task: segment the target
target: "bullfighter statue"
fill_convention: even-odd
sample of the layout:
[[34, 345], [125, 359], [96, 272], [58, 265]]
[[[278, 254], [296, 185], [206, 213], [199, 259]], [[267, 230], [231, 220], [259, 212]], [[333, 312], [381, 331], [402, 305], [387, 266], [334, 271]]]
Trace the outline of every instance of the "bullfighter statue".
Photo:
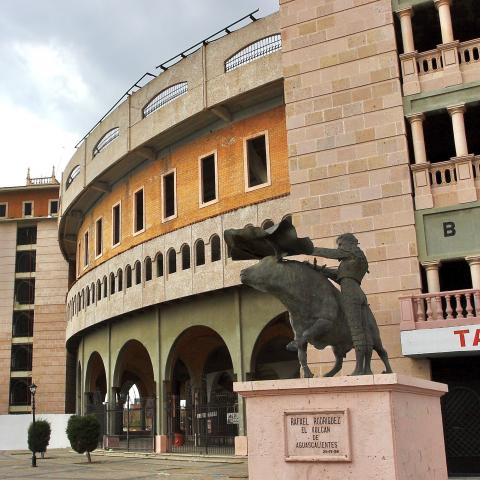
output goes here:
[[343, 309], [351, 334], [356, 357], [356, 367], [351, 375], [371, 374], [370, 363], [372, 352], [372, 340], [369, 336], [366, 327], [369, 308], [366, 296], [361, 288], [362, 279], [368, 271], [368, 262], [366, 256], [358, 246], [358, 239], [352, 233], [346, 233], [339, 236], [336, 241], [338, 248], [334, 249], [315, 247], [310, 254], [330, 259], [337, 259], [340, 263], [338, 268], [332, 268], [322, 267], [322, 272], [329, 278], [339, 284], [341, 288]]

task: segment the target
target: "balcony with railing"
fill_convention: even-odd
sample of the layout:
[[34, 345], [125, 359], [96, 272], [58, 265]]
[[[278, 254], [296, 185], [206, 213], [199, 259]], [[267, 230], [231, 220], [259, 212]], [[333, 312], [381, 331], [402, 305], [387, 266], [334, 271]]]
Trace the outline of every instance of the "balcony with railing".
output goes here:
[[480, 290], [471, 289], [467, 290], [460, 290], [414, 295], [400, 298], [401, 308], [401, 322], [400, 326], [401, 330], [409, 330], [426, 329], [461, 326], [468, 324], [480, 324]]
[[429, 357], [451, 355], [461, 355], [468, 352], [480, 353], [480, 289], [469, 289], [412, 295], [400, 298], [401, 314], [401, 321], [400, 325], [402, 352], [404, 356], [423, 357]]
[[400, 55], [402, 71], [404, 95], [409, 95], [436, 90], [450, 86], [474, 82], [480, 80], [480, 37], [463, 42], [456, 41], [439, 45], [434, 49], [422, 52], [413, 52]]
[[433, 163], [428, 162], [411, 165], [414, 183], [415, 193], [415, 204], [417, 210], [428, 208], [444, 207], [448, 206], [477, 201], [480, 197], [480, 155], [469, 155], [460, 157], [454, 157], [446, 161]]

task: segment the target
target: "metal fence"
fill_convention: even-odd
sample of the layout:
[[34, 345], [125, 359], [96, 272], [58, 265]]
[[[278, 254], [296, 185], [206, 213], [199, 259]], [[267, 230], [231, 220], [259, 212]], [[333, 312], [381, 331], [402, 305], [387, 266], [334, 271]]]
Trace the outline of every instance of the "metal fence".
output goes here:
[[102, 428], [102, 435], [100, 440], [105, 449], [129, 451], [140, 451], [147, 452], [155, 450], [155, 397], [144, 397], [134, 403], [130, 403], [129, 399], [123, 404], [110, 405], [105, 404], [102, 411], [98, 408], [94, 411], [88, 412], [97, 416]]
[[173, 395], [167, 403], [167, 413], [169, 445], [169, 451], [173, 453], [190, 453], [199, 454], [230, 455], [234, 454], [234, 439], [238, 433], [239, 413], [235, 394], [235, 400], [222, 402], [213, 403], [196, 401], [189, 405], [181, 405]]

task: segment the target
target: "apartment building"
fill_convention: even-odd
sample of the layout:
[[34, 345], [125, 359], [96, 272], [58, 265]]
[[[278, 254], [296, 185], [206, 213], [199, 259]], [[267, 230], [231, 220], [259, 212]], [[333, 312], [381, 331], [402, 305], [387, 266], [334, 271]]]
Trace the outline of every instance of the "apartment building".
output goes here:
[[66, 390], [65, 307], [65, 299], [68, 283], [68, 265], [62, 256], [58, 244], [59, 184], [53, 173], [51, 177], [33, 178], [28, 174], [25, 186], [0, 188], [0, 274], [1, 278], [0, 343], [0, 414], [18, 414], [31, 412], [30, 386], [33, 381], [38, 386], [37, 413], [65, 413], [69, 408]]

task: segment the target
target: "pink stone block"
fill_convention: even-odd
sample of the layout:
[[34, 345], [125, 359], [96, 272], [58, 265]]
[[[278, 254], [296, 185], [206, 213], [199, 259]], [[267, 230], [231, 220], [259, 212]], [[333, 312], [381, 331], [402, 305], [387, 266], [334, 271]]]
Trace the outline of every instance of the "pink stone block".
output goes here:
[[247, 436], [236, 436], [235, 439], [235, 455], [238, 456], [247, 456], [248, 454], [248, 441]]
[[155, 440], [155, 453], [159, 454], [168, 452], [168, 439], [167, 435], [156, 435]]
[[284, 381], [250, 382], [234, 384], [234, 390], [246, 399], [248, 434], [248, 464], [250, 480], [273, 478], [280, 480], [301, 479], [312, 480], [321, 478], [327, 480], [447, 480], [447, 474], [440, 403], [440, 398], [447, 390], [446, 385], [396, 374], [367, 376], [302, 379]]

